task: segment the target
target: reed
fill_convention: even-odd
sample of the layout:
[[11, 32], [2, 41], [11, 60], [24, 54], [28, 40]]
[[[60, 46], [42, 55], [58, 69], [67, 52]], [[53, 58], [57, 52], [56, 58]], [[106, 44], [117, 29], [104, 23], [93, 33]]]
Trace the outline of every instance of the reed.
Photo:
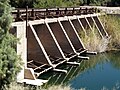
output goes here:
[[110, 39], [109, 48], [110, 50], [115, 49], [120, 49], [120, 17], [119, 16], [111, 15], [106, 15], [101, 17], [100, 17], [103, 24], [106, 30], [111, 38]]
[[99, 52], [97, 53], [105, 52], [106, 51], [108, 47], [109, 39], [105, 38], [101, 38], [99, 34], [97, 29], [93, 26], [92, 30], [86, 30], [87, 32], [86, 36], [85, 34], [80, 34], [80, 36], [85, 46], [85, 48], [89, 50], [90, 51]]
[[[75, 90], [73, 89], [68, 85], [69, 86], [61, 85], [54, 85], [50, 86], [46, 89], [41, 87], [42, 86], [36, 87], [38, 86], [32, 86], [28, 85], [18, 84], [16, 82], [12, 83], [11, 83], [9, 88], [5, 89], [8, 90]], [[85, 88], [80, 88], [82, 89], [78, 89], [81, 90], [85, 90]]]
[[85, 30], [90, 33], [86, 35], [83, 33], [81, 33], [80, 36], [85, 46], [88, 50], [92, 51], [101, 52], [99, 53], [112, 50], [120, 49], [120, 16], [110, 15], [104, 15], [106, 16], [101, 16], [100, 18], [102, 22], [103, 26], [104, 24], [105, 29], [107, 32], [109, 36], [109, 38], [101, 38], [99, 37], [99, 33], [95, 31], [97, 31], [97, 29], [93, 27], [92, 30]]

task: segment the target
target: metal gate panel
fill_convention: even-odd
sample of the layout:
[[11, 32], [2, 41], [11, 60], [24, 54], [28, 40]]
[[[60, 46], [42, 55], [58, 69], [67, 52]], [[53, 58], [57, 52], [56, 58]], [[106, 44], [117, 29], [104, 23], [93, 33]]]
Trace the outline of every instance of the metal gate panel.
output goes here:
[[103, 26], [99, 18], [100, 17], [94, 16], [93, 18], [98, 28], [103, 36], [104, 37], [108, 37], [108, 35]]
[[28, 62], [32, 60], [33, 60], [42, 64], [46, 64], [49, 65], [48, 61], [47, 60], [40, 47], [38, 44], [37, 39], [36, 41], [35, 37], [32, 32], [30, 28], [30, 26], [27, 31], [27, 54]]
[[70, 22], [66, 21], [62, 21], [62, 24], [65, 29], [65, 30], [67, 33], [67, 34], [69, 37], [76, 51], [82, 49], [83, 49], [83, 47], [81, 43], [75, 33], [72, 26], [71, 27]]
[[50, 26], [58, 42], [64, 53], [74, 53], [74, 52], [71, 46], [70, 45], [70, 44], [67, 39], [62, 29], [59, 24], [60, 23], [49, 23]]
[[53, 38], [50, 33], [46, 25], [44, 24], [40, 24], [42, 25], [36, 25], [32, 26], [34, 27], [36, 32], [38, 35], [38, 36], [42, 43], [48, 55], [49, 55], [56, 58], [63, 58], [56, 44], [53, 39]]

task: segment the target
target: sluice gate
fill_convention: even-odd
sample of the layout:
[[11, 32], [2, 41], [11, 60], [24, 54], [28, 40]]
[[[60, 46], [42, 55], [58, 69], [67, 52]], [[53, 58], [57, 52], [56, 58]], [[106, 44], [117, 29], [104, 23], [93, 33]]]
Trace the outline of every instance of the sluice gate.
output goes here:
[[[28, 84], [37, 85], [41, 85], [46, 82], [48, 81], [46, 80], [42, 80], [38, 79], [38, 76], [51, 70], [52, 71], [67, 73], [67, 70], [63, 70], [58, 67], [63, 64], [76, 65], [80, 65], [80, 62], [78, 62], [74, 59], [72, 58], [78, 58], [82, 60], [90, 58], [86, 56], [83, 56], [83, 54], [91, 53], [95, 54], [97, 53], [88, 51], [81, 39], [79, 35], [82, 32], [84, 32], [86, 36], [89, 32], [91, 32], [93, 26], [95, 25], [99, 33], [102, 38], [107, 37], [108, 37], [107, 33], [104, 28], [98, 16], [102, 15], [98, 13], [94, 13], [95, 9], [83, 9], [79, 8], [75, 9], [76, 8], [66, 9], [64, 10], [60, 8], [58, 9], [49, 9], [45, 11], [41, 9], [30, 9], [26, 10], [26, 18], [25, 15], [25, 10], [19, 11], [21, 10], [17, 10], [17, 12], [13, 11], [14, 18], [16, 22], [13, 23], [12, 26], [16, 32], [16, 36], [21, 39], [20, 40], [21, 44], [17, 44], [17, 51], [18, 55], [20, 55], [23, 60], [24, 64], [23, 70], [21, 72], [18, 76], [18, 81], [22, 83], [22, 82], [26, 82]], [[81, 15], [81, 14], [85, 14], [86, 15]], [[26, 21], [23, 20], [25, 19]]]

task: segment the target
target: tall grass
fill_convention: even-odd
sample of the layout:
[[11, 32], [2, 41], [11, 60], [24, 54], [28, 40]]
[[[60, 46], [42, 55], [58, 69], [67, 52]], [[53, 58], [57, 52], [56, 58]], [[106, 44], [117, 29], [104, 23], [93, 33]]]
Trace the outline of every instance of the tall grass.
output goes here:
[[[6, 89], [9, 90], [76, 90], [72, 88], [71, 88], [69, 84], [68, 86], [62, 85], [55, 85], [49, 86], [46, 88], [44, 88], [40, 86], [32, 86], [28, 85], [18, 84], [15, 82], [13, 83], [11, 83], [9, 88]], [[82, 89], [78, 89], [81, 90], [87, 90], [84, 88], [80, 88]]]
[[[53, 85], [46, 89], [39, 87], [25, 86], [15, 83], [12, 83], [9, 88], [5, 89], [8, 90], [77, 90], [75, 89], [74, 89], [69, 86], [56, 85], [56, 86]], [[117, 82], [110, 90], [119, 90], [120, 88], [120, 83]], [[109, 90], [107, 87], [103, 86], [104, 87], [99, 90]], [[76, 89], [79, 90], [89, 90], [85, 88], [80, 88], [82, 89]]]
[[119, 16], [109, 15], [105, 15], [107, 16], [100, 17], [103, 24], [110, 37], [111, 37], [109, 45], [109, 49], [120, 49], [120, 16], [118, 17]]
[[[99, 33], [95, 31], [97, 31], [97, 29], [93, 27], [91, 31], [89, 30], [85, 30], [89, 33], [86, 35], [82, 34], [84, 33], [80, 34], [80, 36], [82, 40], [85, 45], [85, 46], [88, 50], [92, 51], [101, 52], [99, 53], [107, 51], [112, 50], [120, 49], [120, 16], [108, 15], [104, 15], [106, 16], [101, 16], [100, 18], [102, 22], [103, 26], [104, 24], [105, 29], [107, 32], [109, 36], [109, 38], [101, 38], [99, 37]], [[91, 32], [88, 32], [89, 31]]]
[[[73, 89], [68, 85], [69, 86], [59, 85], [54, 85], [50, 86], [46, 89], [41, 87], [42, 86], [38, 87], [36, 86], [32, 86], [28, 85], [30, 86], [27, 85], [25, 86], [21, 84], [18, 84], [14, 82], [15, 83], [11, 83], [9, 88], [6, 89], [9, 90], [75, 90]], [[82, 89], [78, 89], [81, 90], [85, 90], [85, 88], [80, 88]]]
[[[99, 32], [98, 34], [98, 30], [94, 27], [93, 26], [92, 30], [86, 30], [88, 34], [87, 35], [81, 34], [80, 36], [85, 46], [85, 48], [89, 50], [89, 51], [93, 51], [101, 53], [101, 52], [105, 52], [107, 50], [109, 41], [107, 38], [101, 38]], [[88, 31], [89, 31], [89, 32], [88, 33]]]

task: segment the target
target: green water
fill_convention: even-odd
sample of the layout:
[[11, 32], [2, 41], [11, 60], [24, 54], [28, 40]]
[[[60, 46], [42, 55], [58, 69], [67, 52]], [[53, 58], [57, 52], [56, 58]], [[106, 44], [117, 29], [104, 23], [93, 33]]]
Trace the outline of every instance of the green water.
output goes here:
[[[90, 56], [90, 60], [86, 61], [82, 61], [81, 64], [80, 66], [74, 66], [66, 65], [59, 66], [63, 69], [69, 70], [67, 74], [53, 72], [49, 72], [46, 77], [42, 77], [45, 78], [49, 78], [49, 80], [47, 84], [45, 84], [46, 87], [52, 85], [61, 85], [59, 84], [66, 85], [70, 85], [70, 86], [73, 90], [77, 90], [83, 88], [85, 88], [85, 90], [120, 90], [120, 52], [111, 52], [107, 53], [103, 53], [98, 55], [92, 56]], [[79, 60], [76, 59], [77, 62], [79, 62], [82, 60], [77, 59]], [[42, 75], [45, 76], [46, 76], [46, 75]]]

